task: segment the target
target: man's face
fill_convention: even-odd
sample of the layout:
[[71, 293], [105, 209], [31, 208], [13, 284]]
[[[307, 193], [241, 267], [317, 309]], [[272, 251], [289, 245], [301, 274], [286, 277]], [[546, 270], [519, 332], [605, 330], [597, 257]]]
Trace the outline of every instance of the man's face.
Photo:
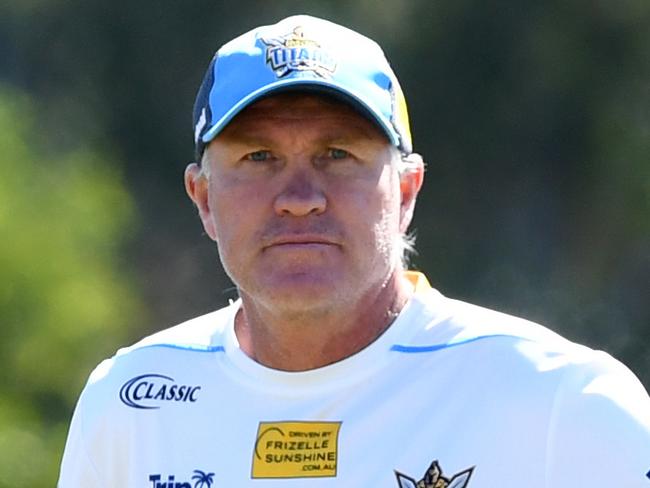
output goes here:
[[367, 292], [385, 284], [401, 260], [401, 235], [407, 228], [416, 189], [404, 197], [397, 168], [400, 155], [375, 125], [346, 105], [316, 95], [284, 94], [267, 98], [244, 110], [207, 147], [203, 158], [204, 172], [193, 166], [185, 173], [188, 192], [197, 205], [206, 231], [217, 242], [223, 265], [244, 299], [255, 300], [258, 305], [285, 313], [326, 310], [357, 301]]

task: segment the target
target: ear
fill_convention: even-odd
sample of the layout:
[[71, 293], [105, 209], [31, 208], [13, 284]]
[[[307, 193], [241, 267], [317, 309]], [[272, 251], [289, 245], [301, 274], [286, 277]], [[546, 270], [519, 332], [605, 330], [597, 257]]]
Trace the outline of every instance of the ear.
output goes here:
[[405, 233], [407, 231], [412, 219], [417, 196], [423, 184], [425, 166], [420, 154], [413, 153], [403, 157], [402, 168], [399, 175], [400, 179], [401, 200], [400, 211], [400, 232]]
[[192, 163], [187, 166], [184, 176], [185, 188], [188, 195], [196, 206], [205, 231], [211, 239], [216, 240], [216, 235], [215, 226], [209, 202], [209, 182], [204, 170], [203, 172], [197, 163]]

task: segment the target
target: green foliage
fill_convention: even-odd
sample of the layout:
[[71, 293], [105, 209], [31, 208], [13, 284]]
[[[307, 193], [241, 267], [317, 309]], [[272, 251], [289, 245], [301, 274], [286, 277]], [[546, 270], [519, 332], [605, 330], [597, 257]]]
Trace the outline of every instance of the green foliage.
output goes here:
[[25, 95], [5, 87], [0, 89], [0, 146], [3, 152], [0, 162], [0, 315], [0, 375], [3, 388], [0, 404], [0, 487], [44, 488], [53, 486], [72, 408], [86, 377], [93, 366], [126, 339], [126, 326], [136, 321], [140, 311], [139, 300], [116, 261], [126, 234], [134, 224], [134, 206], [113, 164], [91, 148], [81, 147], [62, 153], [39, 144], [39, 128], [34, 107]]

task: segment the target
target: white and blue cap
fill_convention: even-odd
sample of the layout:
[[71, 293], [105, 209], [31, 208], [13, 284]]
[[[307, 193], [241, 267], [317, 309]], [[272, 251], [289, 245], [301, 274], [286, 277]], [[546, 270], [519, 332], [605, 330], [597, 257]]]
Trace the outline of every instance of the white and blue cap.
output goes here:
[[236, 38], [220, 48], [211, 61], [196, 98], [193, 115], [196, 155], [199, 160], [206, 145], [219, 134], [230, 121], [245, 108], [261, 98], [277, 92], [292, 90], [314, 90], [329, 93], [348, 102], [376, 123], [394, 145], [406, 155], [413, 151], [405, 98], [397, 80], [382, 50], [376, 42], [352, 30], [328, 21], [305, 15], [299, 15], [286, 18], [273, 25], [259, 27]]

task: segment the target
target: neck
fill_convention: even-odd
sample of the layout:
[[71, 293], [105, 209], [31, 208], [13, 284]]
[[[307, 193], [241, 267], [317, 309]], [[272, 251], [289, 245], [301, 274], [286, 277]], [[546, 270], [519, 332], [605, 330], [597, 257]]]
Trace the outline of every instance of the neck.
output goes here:
[[393, 322], [412, 294], [412, 287], [401, 270], [396, 270], [385, 283], [369, 290], [356, 302], [349, 306], [333, 307], [327, 310], [302, 311], [289, 315], [285, 313], [278, 315], [272, 310], [260, 306], [250, 297], [242, 293], [242, 307], [235, 318], [235, 330], [240, 347], [249, 357], [270, 368], [288, 371], [304, 371], [325, 366], [349, 357], [363, 349], [377, 339]]

